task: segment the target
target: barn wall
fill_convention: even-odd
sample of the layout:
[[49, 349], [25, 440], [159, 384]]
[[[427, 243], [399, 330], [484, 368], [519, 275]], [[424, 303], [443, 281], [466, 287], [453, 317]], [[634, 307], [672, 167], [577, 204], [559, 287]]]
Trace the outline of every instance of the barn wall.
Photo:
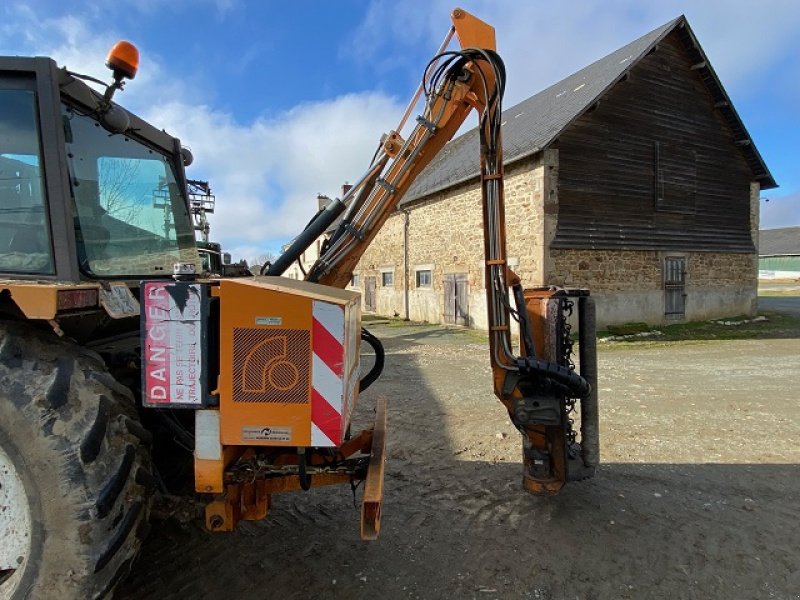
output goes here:
[[[506, 167], [506, 212], [509, 263], [526, 285], [559, 285], [590, 288], [598, 303], [598, 321], [601, 325], [634, 321], [665, 322], [665, 260], [678, 257], [686, 260], [684, 321], [754, 313], [756, 307], [759, 188], [729, 128], [674, 32], [631, 70], [629, 78], [616, 85], [599, 103], [564, 131], [554, 147]], [[427, 197], [393, 216], [358, 265], [362, 289], [365, 274], [378, 278], [377, 314], [437, 323], [444, 317], [445, 277], [459, 272], [467, 275], [469, 325], [486, 329], [481, 206], [479, 185], [476, 180]], [[431, 286], [416, 286], [415, 274], [418, 269], [431, 270]], [[380, 287], [381, 270], [394, 273], [392, 286]], [[409, 249], [404, 256], [404, 235]]]
[[664, 262], [667, 257], [683, 257], [686, 261], [686, 310], [684, 320], [703, 320], [715, 318], [754, 314], [757, 307], [757, 287], [753, 284], [758, 262], [753, 254], [732, 253], [618, 250], [552, 250], [553, 268], [551, 284], [569, 287], [588, 287], [596, 300], [598, 324], [605, 325], [632, 322], [644, 322], [652, 324], [673, 322], [665, 316]]
[[[362, 292], [365, 276], [375, 276], [378, 282], [376, 315], [407, 317], [415, 321], [442, 323], [444, 314], [444, 280], [446, 275], [460, 273], [467, 274], [469, 326], [482, 329], [487, 328], [483, 257], [484, 253], [480, 185], [474, 181], [431, 196], [405, 210], [391, 216], [355, 269]], [[528, 283], [542, 281], [544, 277], [544, 215], [542, 205], [545, 191], [544, 176], [549, 167], [540, 155], [507, 167], [505, 189], [509, 264]], [[405, 275], [403, 242], [406, 217], [408, 221], [408, 308], [406, 312]], [[430, 287], [418, 287], [415, 274], [419, 270], [430, 270], [432, 274]], [[394, 275], [393, 286], [385, 287], [380, 286], [381, 272], [391, 269]]]
[[750, 185], [753, 176], [731, 131], [715, 107], [713, 99], [674, 31], [652, 52], [631, 69], [629, 78], [618, 83], [600, 102], [559, 136], [560, 163], [558, 231], [553, 246], [559, 248], [698, 250], [752, 253]]

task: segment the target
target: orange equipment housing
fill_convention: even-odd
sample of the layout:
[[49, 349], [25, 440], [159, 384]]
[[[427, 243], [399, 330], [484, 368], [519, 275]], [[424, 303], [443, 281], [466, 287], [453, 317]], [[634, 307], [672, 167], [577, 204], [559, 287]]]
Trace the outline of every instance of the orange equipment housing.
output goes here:
[[360, 344], [360, 297], [357, 293], [286, 278], [257, 278], [221, 280], [217, 293], [220, 303], [220, 365], [219, 384], [221, 439], [223, 445], [318, 447], [337, 447], [343, 442], [358, 395]]

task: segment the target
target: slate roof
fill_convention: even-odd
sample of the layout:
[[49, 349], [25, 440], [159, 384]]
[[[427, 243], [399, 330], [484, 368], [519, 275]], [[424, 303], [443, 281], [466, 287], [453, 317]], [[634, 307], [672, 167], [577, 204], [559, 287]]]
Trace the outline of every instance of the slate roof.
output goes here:
[[800, 227], [787, 227], [759, 231], [759, 256], [800, 256]]
[[[672, 31], [679, 29], [681, 39], [695, 62], [704, 64], [698, 71], [715, 100], [720, 103], [719, 110], [733, 130], [737, 140], [749, 140], [741, 148], [756, 180], [760, 180], [762, 189], [774, 188], [776, 184], [745, 128], [684, 17], [680, 16], [522, 102], [503, 111], [503, 141], [504, 163], [507, 165], [532, 155], [548, 147], [571, 124], [608, 92], [631, 68]], [[450, 142], [431, 163], [410, 188], [401, 204], [406, 204], [476, 177], [480, 174], [477, 127]]]

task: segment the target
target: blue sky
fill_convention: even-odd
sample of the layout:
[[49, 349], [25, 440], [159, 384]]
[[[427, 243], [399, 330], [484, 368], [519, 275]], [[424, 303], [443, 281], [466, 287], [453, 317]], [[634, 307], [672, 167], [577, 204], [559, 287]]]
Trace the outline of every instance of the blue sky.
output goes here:
[[[299, 231], [315, 209], [317, 192], [336, 197], [344, 180], [355, 181], [365, 169], [380, 135], [394, 127], [447, 29], [454, 0], [292, 2], [221, 0], [58, 1], [30, 0], [25, 3], [7, 2], [0, 9], [0, 54], [47, 55], [73, 70], [108, 79], [103, 63], [108, 48], [121, 37], [137, 44], [141, 54], [140, 72], [117, 99], [127, 107], [178, 137], [193, 150], [196, 160], [188, 176], [208, 180], [217, 196], [217, 214], [211, 216], [212, 234], [238, 258], [252, 259], [273, 251]], [[560, 3], [541, 0], [464, 0], [458, 4], [496, 26], [499, 50], [509, 69], [506, 107], [520, 101], [682, 13], [686, 16], [780, 187], [763, 193], [761, 224], [763, 228], [800, 225], [800, 118], [796, 109], [800, 91], [800, 3], [793, 0], [709, 0], [697, 1], [589, 0]]]

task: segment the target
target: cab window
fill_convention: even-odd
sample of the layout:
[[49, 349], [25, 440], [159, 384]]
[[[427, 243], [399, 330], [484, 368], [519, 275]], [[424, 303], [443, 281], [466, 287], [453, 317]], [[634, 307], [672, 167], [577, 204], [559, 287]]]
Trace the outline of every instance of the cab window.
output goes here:
[[54, 270], [46, 209], [35, 92], [28, 90], [0, 90], [0, 272], [42, 274], [52, 274]]

